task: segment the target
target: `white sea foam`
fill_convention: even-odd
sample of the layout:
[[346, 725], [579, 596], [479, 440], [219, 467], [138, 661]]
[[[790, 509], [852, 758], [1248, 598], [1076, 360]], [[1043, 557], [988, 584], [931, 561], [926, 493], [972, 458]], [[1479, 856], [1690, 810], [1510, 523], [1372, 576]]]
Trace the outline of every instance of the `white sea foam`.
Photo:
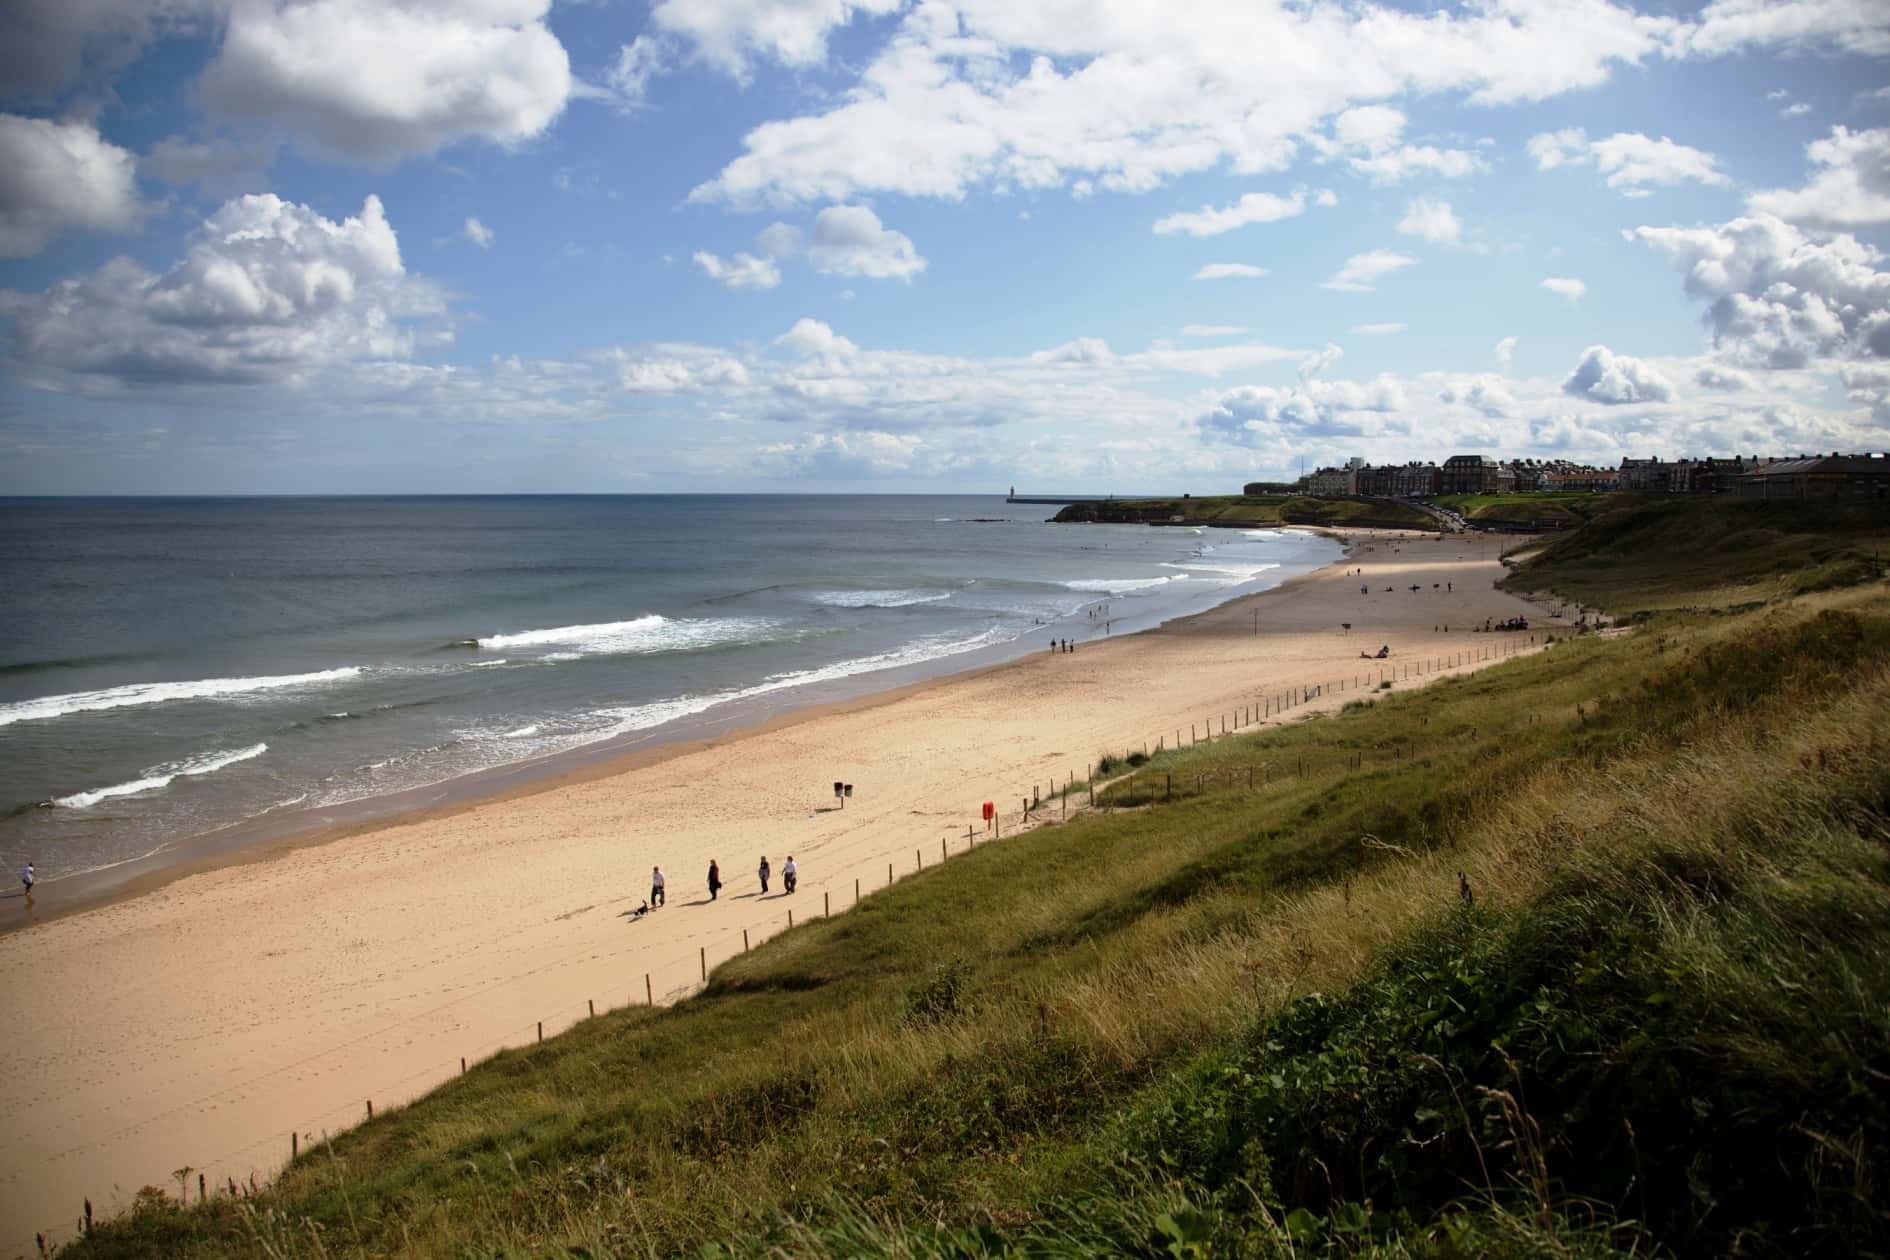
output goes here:
[[65, 694], [0, 705], [0, 727], [23, 721], [53, 718], [81, 712], [105, 710], [182, 700], [226, 698], [259, 691], [322, 685], [355, 677], [364, 671], [360, 667], [352, 666], [296, 675], [212, 679], [177, 682], [132, 684], [93, 691]]
[[138, 794], [163, 788], [180, 777], [207, 775], [230, 765], [262, 755], [268, 748], [267, 743], [259, 743], [244, 749], [214, 752], [182, 761], [169, 763], [144, 771], [144, 777], [128, 782], [52, 799], [52, 805], [65, 808], [87, 808], [109, 798]]
[[562, 648], [540, 659], [560, 660], [595, 655], [636, 655], [690, 650], [765, 639], [777, 624], [772, 620], [757, 618], [672, 619], [654, 613], [626, 621], [557, 627], [483, 637], [475, 641], [481, 649], [504, 648]]
[[1121, 594], [1158, 587], [1167, 583], [1186, 579], [1176, 576], [1163, 576], [1154, 578], [1084, 579], [1067, 581], [1061, 584], [1070, 590], [1098, 593]]
[[943, 635], [926, 636], [900, 648], [837, 662], [828, 665], [777, 674], [748, 687], [710, 694], [678, 697], [648, 704], [601, 710], [599, 715], [613, 719], [613, 727], [590, 739], [609, 738], [654, 728], [732, 702], [757, 698], [783, 690], [865, 674], [921, 664], [1004, 642], [1016, 637], [1018, 631], [994, 625], [975, 635], [959, 638]]
[[1205, 579], [1216, 580], [1225, 584], [1235, 584], [1251, 580], [1263, 573], [1280, 567], [1277, 562], [1245, 563], [1229, 562], [1164, 562], [1164, 566], [1184, 571], [1190, 574], [1199, 574]]
[[502, 737], [509, 739], [527, 738], [538, 734], [542, 728], [537, 724], [533, 724], [513, 730], [504, 732]]
[[875, 607], [893, 608], [942, 601], [951, 598], [951, 593], [922, 589], [882, 589], [878, 590], [833, 591], [816, 592], [813, 599], [828, 606], [848, 608]]

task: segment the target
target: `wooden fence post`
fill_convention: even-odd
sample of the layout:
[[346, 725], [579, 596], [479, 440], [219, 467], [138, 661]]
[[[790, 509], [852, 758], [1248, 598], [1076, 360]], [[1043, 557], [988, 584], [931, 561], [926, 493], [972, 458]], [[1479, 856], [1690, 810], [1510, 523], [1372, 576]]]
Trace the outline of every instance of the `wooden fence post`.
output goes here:
[[594, 999], [586, 999], [590, 1017], [595, 1017], [595, 1008]]
[[[299, 1150], [299, 1132], [292, 1132], [291, 1136], [292, 1154], [292, 1161], [298, 1156]], [[87, 1215], [90, 1215], [88, 1199], [88, 1208]]]
[[462, 1074], [465, 1074], [467, 1070], [467, 1064], [465, 1056], [461, 1056], [460, 1061]]
[[371, 1099], [366, 1100], [367, 1119], [372, 1120], [373, 1116], [373, 1108]]
[[830, 896], [830, 891], [823, 890], [823, 917], [830, 917], [831, 913]]
[[744, 953], [749, 951], [750, 947], [748, 929], [743, 928]]
[[[699, 957], [702, 981], [706, 982], [706, 946], [699, 946]], [[542, 1023], [541, 1026], [541, 1040], [542, 1038]]]
[[651, 985], [650, 973], [646, 973], [646, 1000], [647, 1004], [653, 1007], [653, 991]]
[[543, 1039], [543, 1023], [542, 1020], [537, 1021], [537, 1041], [542, 1043]]

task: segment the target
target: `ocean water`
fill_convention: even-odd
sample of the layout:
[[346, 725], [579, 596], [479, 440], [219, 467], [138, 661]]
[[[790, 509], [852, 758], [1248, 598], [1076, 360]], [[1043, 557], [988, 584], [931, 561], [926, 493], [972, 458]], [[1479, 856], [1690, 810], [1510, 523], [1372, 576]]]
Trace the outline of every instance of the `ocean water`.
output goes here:
[[193, 838], [260, 819], [296, 818], [501, 766], [703, 735], [803, 704], [846, 697], [1048, 648], [1049, 640], [1130, 633], [1276, 583], [1336, 558], [1336, 544], [1307, 532], [1048, 525], [1049, 508], [980, 497], [645, 496], [592, 497], [0, 500], [0, 858], [10, 870], [31, 859], [46, 880], [186, 848]]

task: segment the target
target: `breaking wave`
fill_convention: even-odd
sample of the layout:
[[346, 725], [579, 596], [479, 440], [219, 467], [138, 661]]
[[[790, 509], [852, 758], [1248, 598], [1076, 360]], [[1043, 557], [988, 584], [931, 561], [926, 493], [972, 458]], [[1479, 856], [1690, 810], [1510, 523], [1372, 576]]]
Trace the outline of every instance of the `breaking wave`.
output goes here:
[[214, 752], [190, 759], [165, 764], [145, 771], [144, 778], [52, 799], [52, 805], [63, 808], [87, 808], [109, 798], [132, 795], [162, 789], [180, 777], [207, 775], [230, 765], [262, 755], [268, 748], [267, 743], [259, 743], [244, 749]]
[[49, 719], [82, 712], [114, 709], [182, 700], [217, 699], [261, 691], [322, 685], [355, 677], [363, 672], [361, 667], [352, 666], [295, 675], [209, 679], [192, 681], [130, 684], [112, 688], [47, 697], [0, 705], [0, 727], [23, 721]]

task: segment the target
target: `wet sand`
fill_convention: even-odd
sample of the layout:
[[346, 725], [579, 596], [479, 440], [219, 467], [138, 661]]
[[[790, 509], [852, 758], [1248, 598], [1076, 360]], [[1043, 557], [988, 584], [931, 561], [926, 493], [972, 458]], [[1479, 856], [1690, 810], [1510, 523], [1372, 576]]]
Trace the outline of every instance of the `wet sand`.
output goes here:
[[[1287, 688], [1347, 681], [1369, 668], [1358, 652], [1390, 644], [1390, 665], [1527, 640], [1471, 633], [1471, 624], [1523, 614], [1550, 630], [1540, 608], [1493, 589], [1504, 539], [1349, 531], [1353, 553], [1328, 568], [1165, 627], [776, 718], [750, 730], [636, 754], [377, 824], [312, 832], [133, 880], [106, 903], [62, 914], [0, 900], [0, 913], [30, 925], [0, 938], [12, 1018], [0, 1072], [0, 1247], [30, 1250], [34, 1231], [65, 1239], [87, 1195], [102, 1213], [122, 1209], [145, 1183], [176, 1189], [173, 1168], [204, 1169], [212, 1184], [271, 1175], [288, 1157], [291, 1131], [315, 1136], [412, 1098], [498, 1048], [554, 1034], [587, 1014], [645, 1000], [645, 974], [658, 1003], [686, 995], [699, 981], [699, 949], [712, 966], [788, 922], [852, 905], [856, 879], [867, 893], [948, 848], [960, 853], [983, 800], [999, 803], [1008, 844], [1033, 786], [1082, 777], [1097, 756], [1163, 740]], [[669, 874], [669, 905], [639, 921], [623, 917], [647, 896], [653, 864]], [[790, 853], [800, 866], [800, 892], [781, 896], [778, 868]], [[777, 871], [772, 892], [758, 897], [755, 862], [765, 852]], [[713, 857], [727, 886], [709, 903], [704, 878]], [[1286, 721], [1350, 697], [1334, 692], [1286, 715]], [[834, 780], [855, 785], [843, 810], [832, 799]]]

